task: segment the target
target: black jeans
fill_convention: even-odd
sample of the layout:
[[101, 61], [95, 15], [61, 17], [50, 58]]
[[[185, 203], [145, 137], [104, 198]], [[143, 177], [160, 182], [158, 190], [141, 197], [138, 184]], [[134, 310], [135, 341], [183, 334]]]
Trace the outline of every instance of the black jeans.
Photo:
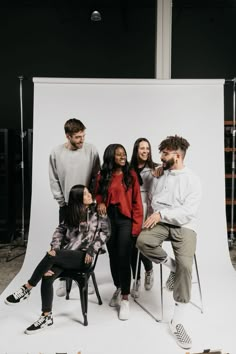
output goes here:
[[133, 245], [133, 241], [131, 233], [132, 231], [132, 220], [129, 218], [121, 214], [117, 206], [116, 205], [112, 205], [108, 207], [108, 215], [110, 219], [111, 225], [111, 235], [109, 240], [107, 243], [107, 248], [109, 253], [110, 267], [113, 280], [114, 284], [117, 288], [121, 288], [121, 295], [127, 295], [130, 293], [131, 271], [130, 267], [131, 261], [131, 257]]
[[[90, 264], [85, 264], [84, 261], [86, 253], [87, 252], [78, 250], [77, 251], [69, 250], [57, 250], [55, 256], [51, 256], [48, 252], [35, 269], [31, 277], [28, 282], [31, 286], [35, 287], [42, 278], [41, 287], [42, 312], [49, 312], [52, 310], [53, 294], [53, 283], [55, 280], [65, 269], [84, 270], [90, 266]], [[55, 273], [51, 276], [47, 276], [43, 275], [49, 270], [51, 270]]]
[[[153, 267], [152, 262], [151, 260], [150, 260], [146, 257], [140, 252], [139, 259], [138, 268], [137, 279], [140, 280], [141, 274], [140, 276], [141, 270], [141, 261], [143, 262], [144, 268], [146, 272], [151, 271]], [[133, 279], [135, 279], [136, 270], [137, 258], [138, 254], [138, 250], [136, 246], [136, 243], [137, 237], [133, 238], [135, 239], [134, 241], [132, 253], [131, 260], [131, 264]]]

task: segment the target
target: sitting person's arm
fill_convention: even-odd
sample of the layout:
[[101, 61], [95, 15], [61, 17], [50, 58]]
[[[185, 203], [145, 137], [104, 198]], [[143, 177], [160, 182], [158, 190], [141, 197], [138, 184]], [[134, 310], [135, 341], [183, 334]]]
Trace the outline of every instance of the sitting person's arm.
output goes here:
[[61, 223], [56, 229], [52, 237], [52, 240], [50, 244], [51, 245], [51, 249], [55, 250], [56, 249], [60, 249], [62, 245], [62, 243], [66, 234], [66, 232], [67, 228], [66, 228], [65, 224]]
[[103, 248], [110, 236], [111, 232], [111, 228], [109, 219], [107, 215], [102, 216], [97, 214], [93, 215], [96, 216], [98, 224], [96, 230], [94, 237], [87, 249], [87, 254], [91, 256], [92, 258], [99, 250], [99, 249]]

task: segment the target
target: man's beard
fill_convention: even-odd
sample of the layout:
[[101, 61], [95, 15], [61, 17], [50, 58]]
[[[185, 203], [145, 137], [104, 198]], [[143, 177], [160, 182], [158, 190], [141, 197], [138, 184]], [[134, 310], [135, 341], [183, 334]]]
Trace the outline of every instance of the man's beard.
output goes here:
[[168, 170], [172, 167], [174, 167], [172, 166], [176, 163], [175, 162], [174, 158], [169, 159], [168, 161], [164, 161], [162, 160], [163, 163], [165, 163], [165, 165], [163, 165], [163, 170]]

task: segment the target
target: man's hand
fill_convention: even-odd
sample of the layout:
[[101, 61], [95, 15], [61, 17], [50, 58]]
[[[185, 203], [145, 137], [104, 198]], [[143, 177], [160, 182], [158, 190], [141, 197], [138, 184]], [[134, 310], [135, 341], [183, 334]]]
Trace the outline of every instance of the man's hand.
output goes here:
[[161, 218], [159, 211], [158, 213], [154, 213], [148, 217], [144, 223], [143, 227], [146, 228], [153, 228], [156, 224], [160, 222]]
[[85, 259], [85, 263], [88, 264], [92, 262], [93, 258], [94, 257], [92, 257], [88, 254], [86, 254]]
[[104, 203], [100, 203], [99, 205], [98, 203], [97, 210], [99, 215], [101, 216], [105, 216], [107, 213], [106, 205]]

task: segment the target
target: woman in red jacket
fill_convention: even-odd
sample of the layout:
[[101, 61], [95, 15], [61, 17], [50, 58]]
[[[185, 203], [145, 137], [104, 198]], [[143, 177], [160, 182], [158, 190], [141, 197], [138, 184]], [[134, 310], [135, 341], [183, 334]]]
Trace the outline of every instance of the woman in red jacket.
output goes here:
[[96, 186], [96, 198], [98, 205], [98, 211], [101, 215], [108, 214], [111, 224], [111, 237], [107, 244], [109, 254], [111, 273], [116, 290], [111, 299], [109, 305], [113, 307], [120, 305], [119, 312], [119, 320], [127, 320], [129, 317], [129, 300], [131, 277], [130, 263], [134, 238], [138, 236], [141, 230], [142, 224], [143, 212], [142, 205], [139, 182], [135, 171], [131, 169], [127, 161], [127, 156], [125, 148], [120, 144], [110, 144], [105, 150], [103, 158], [103, 164], [100, 173], [98, 174]]

